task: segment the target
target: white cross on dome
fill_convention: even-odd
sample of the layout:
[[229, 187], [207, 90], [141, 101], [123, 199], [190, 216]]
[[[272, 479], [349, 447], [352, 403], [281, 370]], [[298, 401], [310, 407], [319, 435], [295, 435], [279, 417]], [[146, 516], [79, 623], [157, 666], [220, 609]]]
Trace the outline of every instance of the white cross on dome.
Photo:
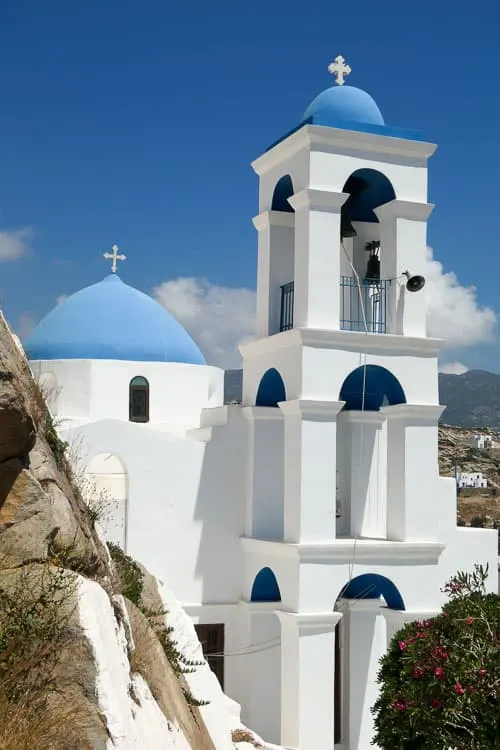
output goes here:
[[336, 81], [337, 85], [344, 85], [345, 81], [343, 76], [348, 76], [351, 72], [351, 67], [345, 63], [345, 59], [342, 55], [338, 55], [332, 63], [328, 67], [328, 71], [336, 77]]

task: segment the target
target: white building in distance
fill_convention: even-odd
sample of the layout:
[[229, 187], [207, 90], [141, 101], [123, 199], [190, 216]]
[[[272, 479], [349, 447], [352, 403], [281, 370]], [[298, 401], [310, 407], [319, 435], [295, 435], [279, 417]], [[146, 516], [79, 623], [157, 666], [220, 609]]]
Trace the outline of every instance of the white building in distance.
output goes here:
[[487, 479], [483, 477], [483, 473], [471, 472], [457, 472], [457, 486], [460, 488], [487, 488]]
[[488, 451], [493, 450], [497, 448], [497, 444], [490, 435], [482, 434], [477, 434], [472, 436], [471, 441], [471, 447], [480, 450], [484, 451]]
[[436, 148], [415, 132], [387, 126], [374, 100], [364, 90], [340, 84], [321, 92], [298, 121], [251, 165], [259, 179], [259, 203], [254, 222], [258, 237], [256, 339], [243, 345], [243, 404], [223, 405], [223, 371], [206, 363], [194, 341], [162, 307], [112, 274], [69, 298], [50, 312], [24, 344], [34, 373], [47, 390], [64, 439], [78, 446], [88, 474], [111, 496], [108, 535], [173, 589], [196, 624], [207, 652], [224, 653], [211, 661], [227, 693], [242, 705], [243, 720], [267, 740], [301, 750], [367, 750], [371, 745], [378, 662], [393, 634], [408, 621], [430, 617], [443, 605], [442, 585], [459, 569], [490, 563], [490, 589], [496, 589], [497, 532], [456, 526], [456, 481], [439, 476], [438, 463], [438, 355], [442, 342], [426, 335], [427, 296], [421, 272], [426, 267], [427, 221], [433, 207], [427, 196], [427, 165]]

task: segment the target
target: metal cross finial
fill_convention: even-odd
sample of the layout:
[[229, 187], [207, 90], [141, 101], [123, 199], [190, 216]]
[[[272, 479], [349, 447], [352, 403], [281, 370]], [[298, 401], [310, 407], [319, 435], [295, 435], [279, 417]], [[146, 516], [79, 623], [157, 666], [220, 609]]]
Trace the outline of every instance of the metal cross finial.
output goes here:
[[126, 255], [119, 255], [118, 252], [119, 248], [116, 244], [112, 246], [112, 253], [104, 253], [103, 258], [112, 260], [112, 265], [111, 267], [112, 273], [116, 273], [117, 269], [117, 261], [126, 261]]
[[337, 85], [344, 85], [345, 82], [344, 77], [351, 73], [351, 67], [345, 64], [345, 60], [342, 55], [338, 55], [332, 63], [328, 67], [328, 71], [332, 74], [336, 76], [336, 81]]

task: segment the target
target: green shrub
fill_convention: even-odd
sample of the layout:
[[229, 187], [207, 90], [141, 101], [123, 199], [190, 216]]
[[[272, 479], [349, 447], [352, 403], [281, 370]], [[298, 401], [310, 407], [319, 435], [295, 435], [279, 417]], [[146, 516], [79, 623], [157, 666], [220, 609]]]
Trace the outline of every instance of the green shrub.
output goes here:
[[125, 553], [117, 544], [108, 542], [108, 548], [112, 559], [114, 563], [117, 576], [117, 586], [121, 594], [142, 610], [143, 606], [142, 601], [142, 596], [144, 581], [144, 573], [136, 561]]
[[373, 742], [382, 750], [492, 750], [500, 748], [499, 703], [500, 668], [500, 599], [498, 595], [485, 593], [486, 569], [476, 566], [473, 574], [459, 573], [443, 588], [450, 598], [438, 617], [408, 624], [394, 636], [386, 655], [382, 659], [379, 675], [380, 695], [373, 709], [376, 732]]

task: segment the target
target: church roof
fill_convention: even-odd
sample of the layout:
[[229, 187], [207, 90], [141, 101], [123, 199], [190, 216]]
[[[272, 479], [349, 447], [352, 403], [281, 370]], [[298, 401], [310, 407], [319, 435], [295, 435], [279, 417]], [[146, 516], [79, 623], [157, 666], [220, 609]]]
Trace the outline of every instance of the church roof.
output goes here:
[[379, 108], [372, 97], [362, 89], [347, 85], [333, 86], [321, 92], [311, 103], [303, 115], [303, 120], [317, 125], [330, 126], [338, 126], [346, 123], [384, 126], [384, 120]]
[[57, 306], [41, 321], [23, 344], [29, 360], [80, 359], [103, 359], [151, 362], [156, 361], [206, 365], [204, 357], [192, 338], [172, 315], [149, 296], [126, 284], [114, 273], [100, 282], [82, 289]]

